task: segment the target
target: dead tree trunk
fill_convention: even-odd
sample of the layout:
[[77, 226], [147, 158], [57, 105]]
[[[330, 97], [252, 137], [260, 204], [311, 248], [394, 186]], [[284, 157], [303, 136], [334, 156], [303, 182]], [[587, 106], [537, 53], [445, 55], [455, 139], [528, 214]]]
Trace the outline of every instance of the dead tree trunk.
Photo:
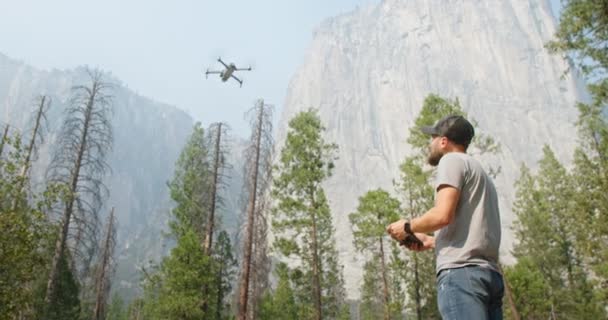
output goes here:
[[[222, 169], [224, 168], [224, 159], [223, 132], [227, 127], [222, 123], [218, 123], [211, 126], [215, 128], [215, 137], [210, 141], [213, 145], [213, 156], [211, 172], [211, 182], [209, 194], [210, 198], [209, 204], [209, 208], [202, 247], [203, 254], [209, 258], [209, 261], [212, 261], [213, 252], [213, 239], [215, 228], [216, 214], [218, 206], [221, 202], [221, 198], [219, 197], [221, 180]], [[208, 313], [209, 299], [208, 295], [211, 283], [204, 283], [201, 289], [202, 293], [201, 309], [206, 316]]]
[[20, 177], [24, 177], [27, 173], [30, 167], [31, 160], [36, 147], [37, 136], [39, 138], [40, 127], [41, 129], [43, 119], [45, 118], [45, 101], [48, 99], [45, 95], [40, 98], [40, 103], [36, 112], [35, 121], [34, 126], [32, 130], [32, 136], [28, 144], [26, 152], [26, 157], [22, 168], [20, 173]]
[[[420, 290], [421, 292], [421, 285], [419, 275], [419, 263], [418, 256], [416, 252], [413, 253], [414, 266], [413, 270], [414, 274], [414, 285], [415, 297], [414, 295], [417, 319], [422, 320], [422, 316], [421, 295]], [[411, 189], [409, 189], [409, 207], [414, 209], [414, 196], [411, 192]], [[414, 219], [414, 210], [410, 211], [410, 219]]]
[[514, 297], [513, 296], [510, 285], [507, 279], [505, 274], [502, 269], [503, 268], [499, 266], [501, 274], [503, 275], [504, 284], [505, 292], [510, 309], [512, 313], [512, 318], [515, 320], [520, 320], [521, 318], [516, 306]]
[[103, 248], [101, 262], [98, 269], [98, 273], [96, 279], [96, 284], [95, 288], [96, 292], [96, 296], [93, 319], [98, 320], [105, 319], [105, 310], [107, 303], [107, 297], [110, 287], [109, 278], [111, 273], [110, 270], [112, 269], [111, 264], [115, 243], [115, 227], [114, 208], [112, 208], [108, 221]]
[[[49, 103], [46, 96], [41, 96], [39, 104], [37, 109], [35, 115], [34, 125], [32, 129], [32, 135], [27, 146], [25, 159], [22, 167], [20, 173], [20, 179], [17, 181], [16, 192], [19, 193], [24, 189], [26, 179], [25, 178], [29, 171], [34, 154], [37, 148], [37, 142], [42, 143], [41, 127], [43, 126], [43, 122], [46, 118], [45, 113], [45, 106], [48, 107]], [[15, 211], [18, 205], [17, 198], [16, 197], [12, 204], [12, 209]]]
[[217, 129], [215, 141], [214, 151], [214, 163], [212, 168], [213, 172], [211, 190], [211, 197], [209, 214], [206, 228], [204, 244], [203, 250], [206, 255], [210, 256], [211, 252], [215, 218], [216, 205], [218, 190], [219, 172], [221, 165], [221, 149], [220, 151], [221, 141], [222, 123], [219, 123]]
[[318, 237], [316, 215], [317, 214], [316, 209], [317, 207], [314, 195], [314, 190], [310, 194], [311, 203], [313, 209], [311, 213], [311, 241], [312, 269], [313, 301], [315, 309], [315, 320], [322, 320], [322, 299], [321, 276], [321, 265], [318, 249]]
[[390, 297], [388, 285], [387, 272], [386, 264], [385, 260], [384, 247], [383, 238], [379, 236], [380, 257], [382, 278], [383, 284], [383, 289], [384, 311], [384, 320], [390, 320], [390, 310], [389, 306], [390, 302]]
[[243, 270], [240, 283], [238, 319], [241, 320], [246, 320], [247, 316], [250, 271], [251, 261], [254, 230], [254, 224], [257, 192], [258, 182], [257, 184], [258, 177], [260, 154], [262, 133], [262, 129], [264, 113], [263, 102], [259, 110], [258, 119], [258, 124], [256, 130], [255, 153], [250, 184], [250, 193], [247, 208], [247, 225], [245, 234], [245, 238], [243, 258]]

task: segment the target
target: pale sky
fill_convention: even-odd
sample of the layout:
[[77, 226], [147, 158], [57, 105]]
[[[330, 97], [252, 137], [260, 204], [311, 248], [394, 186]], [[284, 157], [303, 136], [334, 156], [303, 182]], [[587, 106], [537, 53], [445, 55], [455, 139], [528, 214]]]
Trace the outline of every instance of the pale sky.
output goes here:
[[[258, 97], [275, 106], [277, 120], [284, 101], [289, 81], [300, 64], [311, 41], [314, 29], [327, 18], [351, 11], [357, 7], [378, 3], [378, 0], [336, 0], [280, 1], [276, 0], [236, 1], [232, 0], [214, 1], [106, 0], [102, 1], [68, 0], [0, 0], [0, 52], [40, 69], [71, 69], [81, 65], [87, 65], [109, 71], [130, 88], [142, 95], [178, 107], [205, 124], [223, 120], [231, 125], [235, 134], [242, 137], [249, 136], [249, 128], [243, 117], [244, 112], [250, 108]], [[216, 60], [220, 56], [227, 62], [233, 62], [239, 66], [252, 66], [254, 71], [236, 74], [245, 81], [241, 89], [235, 80], [222, 83], [217, 75], [205, 79], [204, 71], [208, 68], [220, 68]]]

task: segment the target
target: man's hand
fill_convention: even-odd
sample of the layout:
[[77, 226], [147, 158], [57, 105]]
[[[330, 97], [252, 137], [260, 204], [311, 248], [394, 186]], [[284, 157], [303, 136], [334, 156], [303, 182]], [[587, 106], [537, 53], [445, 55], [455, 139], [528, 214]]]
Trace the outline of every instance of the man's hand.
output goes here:
[[405, 224], [407, 221], [403, 219], [402, 219], [388, 225], [387, 228], [387, 233], [395, 240], [400, 242], [401, 241], [405, 240], [406, 236], [406, 234], [404, 228]]

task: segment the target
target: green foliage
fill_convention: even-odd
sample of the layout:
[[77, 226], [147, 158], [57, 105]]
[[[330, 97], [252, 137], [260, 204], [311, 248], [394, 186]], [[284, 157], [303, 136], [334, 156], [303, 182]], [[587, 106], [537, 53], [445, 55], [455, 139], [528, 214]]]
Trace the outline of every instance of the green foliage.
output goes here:
[[[516, 265], [504, 268], [505, 277], [508, 278], [519, 314], [524, 319], [546, 319], [551, 311], [551, 300], [547, 298], [547, 294], [551, 289], [537, 265], [528, 257], [523, 257], [518, 260]], [[509, 308], [505, 308], [508, 313]]]
[[[41, 307], [44, 313], [44, 319], [53, 320], [78, 319], [81, 312], [80, 300], [79, 299], [80, 289], [78, 281], [71, 270], [68, 261], [69, 258], [64, 255], [59, 261], [58, 269], [59, 271], [59, 276], [57, 282], [57, 294], [54, 300], [54, 303], [50, 305], [43, 304]], [[43, 284], [42, 289], [46, 290], [46, 283]]]
[[547, 44], [548, 49], [556, 53], [562, 53], [568, 56], [574, 64], [590, 82], [589, 88], [597, 104], [605, 104], [608, 99], [608, 80], [606, 79], [608, 67], [608, 53], [606, 49], [606, 41], [608, 41], [608, 0], [568, 0], [563, 2], [563, 6], [555, 39]]
[[384, 314], [384, 318], [399, 318], [403, 308], [403, 293], [399, 285], [395, 285], [399, 272], [388, 267], [399, 256], [391, 255], [392, 250], [396, 249], [396, 243], [388, 238], [385, 229], [387, 225], [399, 219], [400, 203], [387, 192], [380, 189], [369, 191], [359, 199], [359, 204], [356, 212], [351, 213], [349, 217], [353, 231], [355, 248], [369, 257], [365, 264], [365, 269], [362, 291], [361, 313], [363, 319], [377, 319], [380, 314]]
[[[340, 305], [344, 302], [343, 282], [335, 248], [334, 231], [328, 202], [321, 183], [332, 174], [334, 153], [336, 146], [325, 142], [322, 136], [324, 129], [315, 110], [300, 113], [290, 120], [286, 141], [281, 151], [278, 164], [275, 169], [278, 174], [274, 177], [272, 196], [276, 202], [273, 212], [272, 226], [276, 234], [275, 249], [285, 256], [295, 258], [301, 262], [303, 266], [293, 271], [292, 278], [295, 299], [300, 307], [298, 318], [310, 318], [317, 312], [312, 305], [318, 289], [314, 286], [318, 279], [321, 295], [322, 313], [324, 317], [335, 318], [341, 310]], [[319, 272], [316, 278], [313, 273], [315, 262]]]
[[207, 155], [208, 151], [205, 147], [204, 129], [202, 128], [200, 123], [196, 123], [189, 139], [179, 156], [176, 166], [173, 179], [169, 185], [170, 193], [172, 200], [175, 201], [176, 205], [172, 212], [174, 219], [170, 224], [172, 234], [176, 237], [182, 236], [187, 228], [192, 227], [201, 235], [207, 220], [208, 210], [206, 195], [208, 194], [208, 188], [210, 176], [209, 169], [209, 165]]
[[[440, 319], [436, 302], [435, 259], [434, 252], [427, 251], [425, 252], [408, 252], [408, 260], [402, 262], [397, 259], [393, 260], [392, 267], [404, 282], [407, 289], [408, 302], [406, 307], [408, 314], [417, 314], [419, 319]], [[433, 188], [430, 183], [432, 172], [424, 170], [420, 163], [420, 158], [414, 157], [407, 157], [400, 167], [400, 179], [396, 185], [399, 192], [403, 199], [403, 208], [408, 220], [424, 213], [433, 206], [434, 196]], [[394, 251], [393, 256], [399, 253]]]
[[563, 7], [555, 39], [546, 45], [553, 53], [561, 53], [569, 59], [572, 66], [578, 68], [586, 79], [592, 99], [589, 104], [581, 103], [577, 105], [579, 112], [578, 126], [580, 143], [574, 155], [573, 186], [576, 193], [573, 199], [577, 223], [572, 226], [576, 231], [575, 245], [583, 256], [584, 263], [594, 274], [594, 294], [605, 301], [608, 297], [608, 239], [606, 235], [608, 231], [608, 198], [605, 191], [608, 186], [608, 124], [606, 120], [606, 104], [608, 100], [608, 52], [605, 47], [608, 36], [608, 0], [569, 0], [562, 2]]
[[[573, 185], [574, 178], [559, 162], [549, 147], [544, 147], [542, 159], [539, 164], [539, 172], [534, 176], [527, 167], [522, 167], [522, 174], [517, 183], [516, 200], [513, 207], [518, 219], [515, 225], [515, 232], [519, 241], [512, 251], [519, 261], [511, 271], [516, 279], [511, 279], [518, 310], [535, 314], [542, 313], [548, 318], [551, 313], [567, 318], [601, 318], [606, 316], [593, 287], [593, 281], [585, 268], [583, 251], [576, 245], [580, 230], [576, 227], [580, 213], [576, 208], [576, 190]], [[532, 290], [540, 290], [539, 287], [546, 288], [544, 299], [527, 299]], [[519, 279], [530, 279], [530, 288], [514, 282]], [[527, 269], [530, 274], [524, 274]]]
[[128, 312], [127, 307], [122, 298], [118, 294], [114, 294], [109, 304], [107, 313], [106, 320], [128, 320]]
[[201, 307], [203, 285], [211, 283], [213, 277], [209, 272], [211, 263], [208, 257], [203, 254], [200, 245], [200, 238], [190, 229], [179, 238], [177, 246], [171, 250], [171, 254], [163, 260], [156, 281], [150, 284], [148, 291], [155, 291], [153, 295], [145, 304], [147, 318], [152, 319], [203, 319], [204, 317]]
[[226, 303], [226, 296], [230, 293], [234, 275], [234, 268], [236, 264], [228, 235], [225, 231], [219, 232], [215, 245], [210, 255], [204, 253], [203, 242], [208, 213], [207, 197], [210, 176], [203, 130], [198, 122], [188, 142], [182, 151], [176, 165], [174, 177], [169, 186], [172, 198], [176, 204], [172, 212], [173, 218], [170, 223], [171, 234], [177, 241], [177, 246], [171, 250], [171, 254], [163, 259], [158, 269], [147, 275], [144, 298], [141, 303], [144, 307], [132, 306], [130, 313], [140, 312], [148, 319], [227, 319], [229, 307]]
[[46, 273], [46, 266], [50, 247], [52, 243], [51, 236], [52, 229], [48, 223], [45, 216], [54, 200], [60, 196], [61, 190], [56, 187], [49, 187], [45, 193], [40, 195], [32, 194], [27, 187], [29, 183], [29, 176], [21, 174], [26, 156], [20, 142], [19, 135], [6, 138], [3, 150], [3, 157], [0, 157], [0, 262], [0, 315], [0, 319], [11, 319], [19, 315], [26, 317], [31, 317], [34, 310], [35, 299], [42, 299], [36, 292], [37, 285], [40, 275]]
[[213, 302], [216, 316], [214, 319], [229, 319], [230, 304], [226, 300], [227, 295], [229, 294], [232, 288], [232, 284], [236, 275], [236, 268], [237, 262], [232, 253], [232, 248], [228, 233], [222, 229], [215, 244], [212, 269], [215, 279], [212, 294], [209, 295], [209, 299], [216, 298]]
[[297, 319], [298, 310], [293, 290], [291, 286], [289, 275], [289, 270], [286, 264], [280, 263], [276, 267], [275, 272], [278, 277], [278, 283], [274, 292], [266, 292], [263, 297], [260, 309], [260, 320], [286, 320]]

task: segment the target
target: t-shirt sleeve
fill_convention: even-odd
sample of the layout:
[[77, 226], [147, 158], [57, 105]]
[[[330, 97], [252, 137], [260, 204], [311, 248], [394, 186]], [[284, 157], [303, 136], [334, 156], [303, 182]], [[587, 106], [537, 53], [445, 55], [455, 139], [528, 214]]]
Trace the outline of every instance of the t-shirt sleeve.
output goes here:
[[434, 187], [436, 191], [442, 185], [448, 185], [456, 188], [461, 191], [464, 184], [465, 172], [465, 161], [461, 158], [456, 155], [453, 155], [448, 153], [442, 157], [438, 165], [436, 178]]

